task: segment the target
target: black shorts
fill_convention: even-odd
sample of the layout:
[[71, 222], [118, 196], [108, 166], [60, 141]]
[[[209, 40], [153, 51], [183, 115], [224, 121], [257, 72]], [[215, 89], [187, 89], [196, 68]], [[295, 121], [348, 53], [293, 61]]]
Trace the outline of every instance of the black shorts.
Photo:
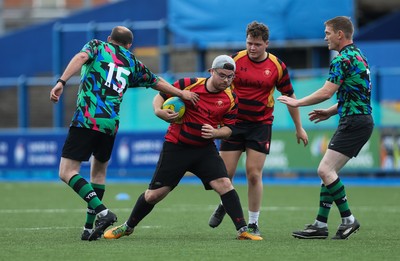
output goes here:
[[337, 129], [330, 141], [328, 148], [335, 151], [339, 152], [349, 157], [349, 158], [356, 157], [362, 148], [369, 139], [372, 134], [374, 126], [373, 119], [371, 115], [353, 115], [341, 118]]
[[197, 176], [202, 182], [206, 190], [212, 189], [209, 184], [210, 181], [220, 178], [228, 177], [224, 163], [218, 152], [214, 143], [202, 147], [188, 146], [176, 144], [169, 142], [164, 142], [163, 146], [155, 172], [149, 185], [149, 189], [156, 189], [164, 186], [168, 186], [174, 188], [178, 185], [180, 181], [186, 172], [190, 172]]
[[220, 151], [245, 151], [246, 147], [262, 153], [269, 154], [272, 132], [272, 125], [268, 124], [245, 123], [241, 123], [243, 122], [235, 124], [237, 125], [232, 126], [232, 135], [227, 139], [221, 140]]
[[78, 161], [88, 161], [92, 154], [99, 162], [106, 162], [110, 159], [114, 144], [115, 136], [111, 136], [107, 134], [101, 132], [79, 127], [70, 127], [67, 137], [62, 150], [62, 157]]

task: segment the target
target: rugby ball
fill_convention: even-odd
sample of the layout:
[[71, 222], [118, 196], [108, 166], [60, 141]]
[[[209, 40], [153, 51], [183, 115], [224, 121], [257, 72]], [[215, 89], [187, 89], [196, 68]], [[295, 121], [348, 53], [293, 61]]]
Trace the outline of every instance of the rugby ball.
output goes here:
[[183, 116], [185, 112], [185, 104], [182, 99], [181, 99], [178, 97], [170, 97], [172, 98], [168, 98], [163, 104], [162, 109], [170, 109], [174, 111], [179, 113], [178, 119], [181, 119]]

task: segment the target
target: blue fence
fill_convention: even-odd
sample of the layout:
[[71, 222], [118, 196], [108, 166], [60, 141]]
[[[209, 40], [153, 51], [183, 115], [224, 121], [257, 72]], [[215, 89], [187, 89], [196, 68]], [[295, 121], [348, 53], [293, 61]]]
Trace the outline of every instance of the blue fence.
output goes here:
[[[373, 82], [374, 88], [373, 93], [375, 120], [378, 126], [382, 127], [393, 126], [400, 126], [400, 115], [396, 115], [396, 109], [391, 112], [387, 112], [382, 104], [384, 102], [392, 102], [396, 103], [400, 100], [395, 97], [398, 95], [397, 88], [398, 84], [393, 78], [400, 78], [400, 67], [392, 68], [375, 68], [372, 72]], [[29, 115], [30, 105], [29, 88], [48, 86], [50, 89], [53, 85], [58, 76], [46, 77], [26, 77], [22, 75], [21, 77], [4, 78], [0, 78], [0, 89], [11, 88], [17, 88], [18, 92], [18, 102], [17, 106], [18, 114], [18, 128], [29, 128]], [[316, 78], [326, 77], [327, 69], [306, 69], [296, 70], [290, 70], [293, 79]], [[54, 106], [54, 111], [53, 126], [57, 128], [64, 127], [62, 119], [64, 119], [64, 104], [61, 102]], [[179, 74], [169, 74], [165, 75], [159, 74], [168, 79], [174, 80], [182, 76]], [[302, 90], [298, 96], [306, 95], [312, 92], [313, 88], [320, 86], [310, 86], [310, 89]], [[72, 77], [69, 82], [69, 85], [79, 85], [79, 77]], [[191, 73], [197, 76], [204, 74], [204, 72]], [[391, 120], [386, 117], [394, 113], [394, 115]], [[185, 76], [191, 75], [186, 73]], [[295, 93], [299, 93], [297, 89]], [[382, 121], [383, 118], [387, 120]]]
[[[4, 132], [0, 132], [0, 180], [51, 180], [58, 179], [57, 172], [61, 155], [61, 150], [67, 133], [67, 129], [57, 130], [52, 129], [50, 130], [39, 130]], [[163, 142], [163, 132], [131, 133], [122, 133], [116, 137], [115, 148], [109, 165], [109, 169], [108, 173], [110, 178], [133, 178], [148, 177], [154, 170]], [[84, 175], [88, 175], [90, 166], [90, 162], [85, 162], [82, 166], [81, 170]]]

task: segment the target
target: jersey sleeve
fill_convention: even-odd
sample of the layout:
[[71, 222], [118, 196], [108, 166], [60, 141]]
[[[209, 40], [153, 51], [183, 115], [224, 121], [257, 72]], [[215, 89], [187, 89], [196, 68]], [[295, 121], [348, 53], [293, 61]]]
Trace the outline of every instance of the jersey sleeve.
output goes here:
[[136, 63], [134, 67], [134, 72], [132, 77], [133, 77], [131, 86], [138, 87], [144, 87], [149, 88], [147, 87], [152, 87], [158, 83], [159, 79], [150, 69], [139, 60], [136, 60]]
[[285, 63], [278, 59], [278, 61], [282, 69], [282, 76], [277, 82], [276, 87], [279, 92], [284, 95], [291, 96], [294, 92], [289, 73]]
[[96, 55], [97, 55], [98, 51], [98, 47], [101, 42], [100, 40], [94, 39], [87, 43], [82, 47], [81, 52], [83, 52], [87, 53], [89, 57], [89, 61], [93, 60]]
[[[196, 78], [183, 78], [174, 82], [172, 85], [177, 88], [181, 90], [183, 90], [187, 87], [196, 83], [198, 79]], [[164, 99], [165, 100], [171, 97], [172, 97], [172, 95], [163, 93], [164, 92], [159, 92], [159, 93]]]

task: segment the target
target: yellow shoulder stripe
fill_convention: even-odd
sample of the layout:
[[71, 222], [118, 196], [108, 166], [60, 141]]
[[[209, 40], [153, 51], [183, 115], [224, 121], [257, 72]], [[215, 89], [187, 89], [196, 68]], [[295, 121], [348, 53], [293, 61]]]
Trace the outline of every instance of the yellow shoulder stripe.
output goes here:
[[274, 55], [270, 53], [269, 54], [269, 59], [271, 59], [271, 60], [275, 65], [278, 71], [278, 82], [280, 81], [283, 75], [283, 70], [281, 65], [278, 60], [278, 58]]
[[196, 86], [197, 85], [206, 83], [205, 82], [206, 78], [197, 78], [197, 81], [194, 83], [184, 88], [186, 89], [183, 90], [189, 90]]

